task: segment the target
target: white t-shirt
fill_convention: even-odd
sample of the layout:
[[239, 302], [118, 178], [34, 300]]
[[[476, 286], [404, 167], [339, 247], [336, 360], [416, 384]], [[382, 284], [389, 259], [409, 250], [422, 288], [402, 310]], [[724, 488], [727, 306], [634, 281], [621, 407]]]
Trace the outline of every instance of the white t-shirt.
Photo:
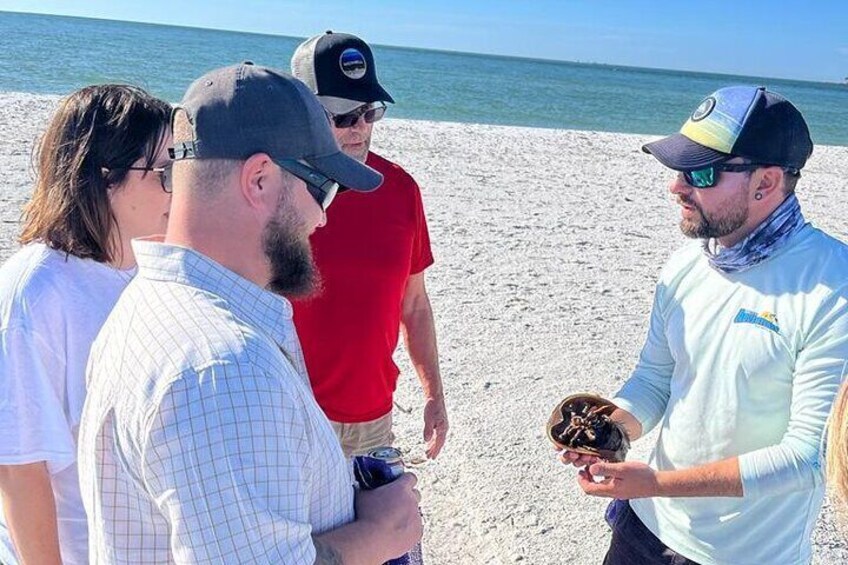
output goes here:
[[[88, 564], [88, 549], [86, 517], [80, 495], [76, 460], [78, 427], [85, 397], [85, 370], [91, 345], [113, 306], [136, 270], [121, 271], [100, 263], [53, 250], [42, 244], [31, 244], [22, 248], [0, 268], [0, 465], [14, 465], [45, 461], [50, 474], [56, 505], [60, 546], [64, 564]], [[0, 562], [13, 565], [18, 562], [0, 505]]]

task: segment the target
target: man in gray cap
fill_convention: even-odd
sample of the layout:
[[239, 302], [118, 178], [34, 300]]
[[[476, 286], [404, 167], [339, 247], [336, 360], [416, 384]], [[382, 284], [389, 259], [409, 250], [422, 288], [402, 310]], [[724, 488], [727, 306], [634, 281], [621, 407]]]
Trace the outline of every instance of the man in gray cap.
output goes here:
[[406, 474], [390, 485], [371, 492], [354, 493], [349, 468], [331, 428], [312, 395], [286, 295], [308, 294], [315, 282], [308, 235], [325, 222], [325, 213], [340, 184], [354, 191], [371, 191], [380, 184], [381, 175], [341, 153], [335, 142], [320, 104], [303, 84], [289, 76], [247, 63], [213, 71], [193, 82], [174, 114], [173, 198], [167, 235], [133, 242], [140, 271], [123, 294], [93, 346], [89, 368], [89, 393], [80, 428], [80, 478], [89, 524], [92, 563], [379, 563], [406, 552], [422, 535], [415, 476]]
[[811, 562], [810, 537], [823, 500], [822, 439], [831, 405], [844, 374], [848, 352], [848, 246], [806, 222], [794, 190], [813, 147], [806, 122], [798, 109], [783, 97], [762, 87], [737, 86], [720, 89], [702, 101], [678, 133], [642, 147], [675, 173], [668, 189], [680, 207], [680, 229], [696, 241], [675, 253], [660, 274], [645, 344], [634, 371], [612, 400], [620, 408], [612, 414], [634, 440], [659, 426], [659, 435], [649, 462], [607, 463], [571, 452], [564, 459], [582, 467], [578, 482], [587, 494], [617, 498], [606, 513], [614, 532], [604, 564], [801, 564]]
[[428, 457], [435, 458], [443, 447], [449, 427], [440, 373], [433, 313], [425, 285], [424, 270], [434, 262], [420, 192], [413, 178], [397, 165], [370, 151], [372, 129], [393, 99], [378, 82], [372, 51], [363, 40], [350, 34], [328, 32], [307, 40], [297, 48], [292, 60], [292, 72], [314, 91], [330, 116], [333, 133], [345, 153], [383, 173], [384, 183], [374, 194], [344, 193], [328, 214], [328, 227], [310, 238], [323, 283], [321, 294], [295, 303], [295, 318], [316, 398], [332, 422], [346, 454], [359, 454], [393, 442], [392, 423], [393, 396], [399, 371], [392, 358], [401, 328], [405, 336], [407, 349], [424, 391], [423, 432]]

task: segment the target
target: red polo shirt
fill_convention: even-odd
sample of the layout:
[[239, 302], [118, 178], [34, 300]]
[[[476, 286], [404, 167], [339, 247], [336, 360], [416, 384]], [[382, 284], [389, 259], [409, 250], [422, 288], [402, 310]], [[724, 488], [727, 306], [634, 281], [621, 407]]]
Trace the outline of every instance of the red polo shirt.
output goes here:
[[378, 418], [390, 412], [399, 370], [391, 358], [398, 343], [402, 301], [409, 276], [422, 271], [434, 262], [419, 188], [413, 178], [397, 165], [373, 153], [369, 153], [366, 163], [384, 175], [384, 183], [375, 191], [367, 194], [350, 191], [339, 194], [327, 211], [327, 225], [317, 230], [311, 238], [314, 257], [323, 281], [323, 289], [315, 297], [294, 302], [294, 318], [316, 399], [330, 420], [347, 423], [364, 422]]

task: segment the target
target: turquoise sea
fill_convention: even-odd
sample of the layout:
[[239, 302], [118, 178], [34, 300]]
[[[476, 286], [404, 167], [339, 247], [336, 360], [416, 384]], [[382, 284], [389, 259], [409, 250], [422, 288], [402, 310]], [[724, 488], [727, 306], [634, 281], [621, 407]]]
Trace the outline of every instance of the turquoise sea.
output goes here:
[[[391, 108], [388, 116], [414, 119], [653, 134], [667, 134], [677, 130], [684, 119], [707, 93], [730, 84], [760, 84], [780, 92], [794, 102], [807, 117], [815, 143], [848, 146], [848, 85], [526, 59], [382, 46], [375, 46], [379, 77], [398, 103]], [[64, 94], [85, 84], [114, 81], [135, 83], [172, 102], [178, 101], [189, 83], [209, 69], [245, 60], [287, 70], [290, 57], [300, 38], [99, 20], [0, 12], [0, 91]]]

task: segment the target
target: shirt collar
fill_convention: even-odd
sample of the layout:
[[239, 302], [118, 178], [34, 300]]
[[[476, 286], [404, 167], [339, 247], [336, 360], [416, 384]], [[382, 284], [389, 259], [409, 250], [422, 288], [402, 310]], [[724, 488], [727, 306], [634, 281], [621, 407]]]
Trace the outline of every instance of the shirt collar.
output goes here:
[[149, 238], [133, 239], [132, 246], [138, 265], [138, 278], [184, 284], [209, 292], [225, 300], [234, 314], [271, 336], [279, 346], [284, 343], [287, 328], [291, 327], [293, 311], [288, 300], [257, 285], [193, 249], [163, 242], [161, 235]]

